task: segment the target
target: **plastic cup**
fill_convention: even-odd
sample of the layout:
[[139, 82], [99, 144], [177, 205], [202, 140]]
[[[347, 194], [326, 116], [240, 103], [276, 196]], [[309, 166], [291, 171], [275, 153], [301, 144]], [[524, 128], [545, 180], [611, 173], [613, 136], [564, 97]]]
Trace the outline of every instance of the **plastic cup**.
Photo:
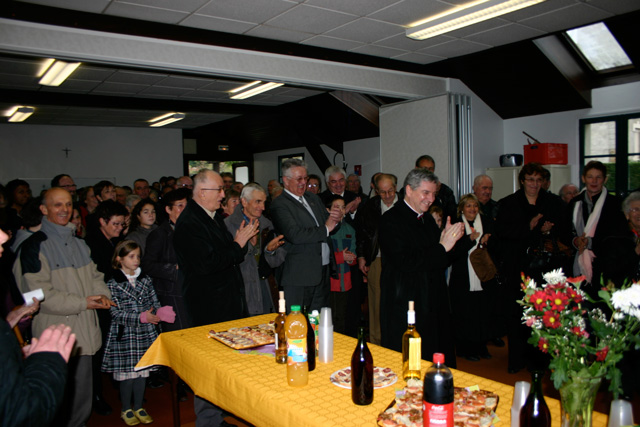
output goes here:
[[519, 427], [520, 421], [519, 423], [520, 411], [524, 405], [529, 394], [531, 385], [528, 381], [519, 381], [515, 383], [513, 401], [511, 409], [511, 427]]
[[632, 406], [630, 402], [622, 399], [613, 400], [611, 404], [608, 425], [608, 427], [615, 427], [630, 426], [634, 425], [633, 419], [633, 415]]

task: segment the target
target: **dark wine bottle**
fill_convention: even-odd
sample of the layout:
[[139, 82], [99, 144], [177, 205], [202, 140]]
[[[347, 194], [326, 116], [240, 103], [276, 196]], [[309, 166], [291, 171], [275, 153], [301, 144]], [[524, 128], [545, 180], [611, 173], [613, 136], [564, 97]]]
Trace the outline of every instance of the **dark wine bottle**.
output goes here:
[[530, 392], [520, 412], [520, 427], [547, 427], [551, 426], [551, 415], [548, 407], [544, 399], [542, 388], [542, 378], [544, 374], [544, 371], [532, 371], [532, 383]]
[[374, 372], [373, 357], [366, 343], [365, 338], [364, 327], [360, 326], [358, 336], [358, 342], [351, 359], [351, 373], [352, 395], [352, 401], [357, 405], [368, 405], [372, 403], [374, 390]]
[[433, 364], [427, 371], [424, 378], [423, 393], [423, 406], [424, 410], [423, 417], [423, 423], [424, 427], [453, 427], [454, 411], [454, 389], [453, 376], [449, 368], [445, 365], [444, 354], [440, 353], [433, 353]]
[[309, 315], [307, 307], [303, 306], [302, 312], [306, 319], [307, 323], [307, 353], [308, 371], [310, 372], [314, 370], [316, 366], [316, 354], [315, 335], [314, 330], [309, 319]]

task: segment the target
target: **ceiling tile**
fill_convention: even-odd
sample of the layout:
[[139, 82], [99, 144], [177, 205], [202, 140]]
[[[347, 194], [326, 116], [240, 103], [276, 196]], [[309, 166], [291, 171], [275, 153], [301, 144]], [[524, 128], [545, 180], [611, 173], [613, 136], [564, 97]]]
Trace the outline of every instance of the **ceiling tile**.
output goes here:
[[241, 34], [256, 26], [256, 23], [251, 23], [208, 16], [200, 15], [191, 15], [182, 21], [179, 25], [208, 30], [213, 30], [217, 31], [237, 34]]
[[525, 8], [518, 10], [502, 16], [501, 18], [507, 20], [514, 22], [545, 14], [551, 12], [571, 6], [576, 4], [576, 0], [550, 0], [552, 1], [547, 1]]
[[[431, 43], [427, 44], [425, 40], [418, 40], [412, 39], [407, 37], [405, 32], [403, 29], [402, 33], [379, 41], [375, 42], [375, 45], [394, 48], [399, 49], [410, 51], [414, 51], [432, 45]], [[447, 41], [452, 39], [447, 37], [437, 37], [439, 40], [438, 44]]]
[[206, 91], [227, 92], [235, 88], [243, 85], [249, 82], [247, 81], [240, 81], [236, 82], [232, 81], [225, 81], [213, 80], [215, 81], [210, 81], [207, 85], [200, 88]]
[[259, 37], [290, 42], [297, 43], [309, 38], [311, 34], [274, 27], [267, 25], [259, 25], [248, 31], [245, 34], [249, 36]]
[[173, 0], [114, 0], [114, 3], [126, 3], [165, 9], [190, 13], [194, 12], [208, 2], [210, 0], [181, 0], [177, 1]]
[[210, 79], [198, 78], [175, 76], [169, 76], [157, 82], [155, 85], [158, 86], [174, 88], [195, 89], [203, 88], [204, 87], [213, 81]]
[[83, 64], [75, 70], [67, 80], [67, 81], [76, 79], [81, 80], [104, 81], [118, 70], [102, 68]]
[[542, 31], [518, 24], [511, 24], [506, 26], [505, 26], [483, 32], [466, 37], [466, 40], [493, 46], [497, 46], [537, 37], [547, 34]]
[[48, 6], [95, 13], [100, 13], [107, 7], [111, 0], [93, 0], [89, 1], [85, 0], [29, 0], [25, 2]]
[[200, 9], [197, 14], [201, 15], [212, 16], [233, 20], [256, 23], [263, 23], [279, 15], [297, 5], [297, 3], [284, 0], [262, 0], [258, 1], [252, 0], [214, 0]]
[[476, 24], [461, 28], [457, 30], [446, 33], [448, 36], [458, 38], [464, 38], [472, 34], [478, 33], [492, 29], [501, 27], [510, 24], [510, 22], [499, 18], [494, 18]]
[[0, 58], [0, 72], [3, 74], [8, 74], [29, 75], [35, 77], [40, 70], [41, 66], [41, 61], [36, 60], [32, 59], [12, 58]]
[[349, 1], [341, 0], [307, 0], [305, 3], [312, 6], [316, 6], [332, 10], [348, 13], [359, 16], [366, 16], [394, 4], [400, 0], [347, 0]]
[[371, 43], [386, 38], [400, 34], [404, 34], [405, 30], [401, 26], [380, 21], [375, 21], [368, 18], [359, 18], [340, 27], [325, 33], [325, 35], [350, 40], [366, 43]]
[[91, 93], [106, 93], [129, 94], [136, 94], [142, 90], [143, 90], [147, 87], [143, 85], [128, 84], [116, 83], [102, 83], [95, 88]]
[[383, 57], [389, 58], [400, 55], [407, 52], [396, 49], [379, 46], [371, 45], [364, 45], [366, 46], [359, 47], [350, 51], [352, 52]]
[[340, 39], [331, 37], [321, 36], [316, 36], [302, 42], [302, 44], [309, 45], [331, 49], [342, 50], [350, 50], [359, 46], [363, 46], [363, 43], [356, 42], [349, 40]]
[[[287, 97], [297, 97], [299, 98], [313, 96], [324, 93], [324, 91], [310, 89], [298, 88], [289, 88], [283, 87], [275, 90], [268, 92], [272, 95], [277, 95], [286, 94]], [[282, 89], [284, 90], [278, 91], [278, 89]]]
[[427, 55], [411, 52], [413, 53], [408, 53], [402, 54], [391, 59], [421, 64], [427, 64], [440, 61], [446, 59], [446, 58], [429, 55]]
[[181, 96], [191, 91], [188, 89], [173, 88], [153, 86], [143, 90], [138, 93], [138, 96], [160, 96], [170, 98]]
[[589, 0], [589, 4], [591, 5], [616, 14], [621, 14], [626, 13], [637, 10], [640, 10], [640, 2], [636, 0], [617, 0], [613, 1], [609, 0]]
[[74, 80], [68, 79], [63, 84], [58, 87], [44, 87], [43, 85], [43, 90], [55, 90], [63, 92], [67, 90], [77, 92], [83, 92], [87, 93], [91, 91], [98, 86], [101, 82], [83, 80], [73, 79]]
[[10, 87], [14, 85], [24, 87], [28, 87], [37, 90], [40, 86], [38, 83], [38, 78], [34, 76], [27, 75], [9, 74], [0, 74], [0, 81], [2, 85], [6, 87]]
[[345, 24], [355, 19], [355, 16], [338, 12], [331, 11], [302, 4], [291, 9], [279, 16], [269, 21], [267, 25], [303, 32], [307, 32], [315, 34], [320, 34], [328, 31]]
[[470, 42], [463, 40], [454, 40], [421, 50], [418, 52], [421, 53], [449, 58], [476, 52], [490, 48], [491, 46]]
[[389, 7], [368, 16], [370, 18], [405, 26], [411, 23], [445, 11], [453, 7], [449, 4], [444, 3], [436, 0], [427, 1], [423, 0], [403, 0]]
[[113, 83], [128, 83], [133, 84], [152, 85], [158, 82], [168, 76], [166, 74], [150, 73], [137, 72], [127, 71], [117, 71], [117, 72], [108, 77], [105, 81]]
[[185, 12], [182, 12], [166, 9], [129, 4], [130, 3], [112, 3], [105, 12], [105, 14], [155, 22], [172, 24], [176, 24], [189, 15]]
[[218, 101], [227, 100], [229, 96], [225, 93], [210, 91], [204, 91], [201, 90], [197, 91], [192, 91], [179, 98], [190, 99], [195, 99], [200, 101], [205, 100], [209, 100]]
[[551, 32], [561, 31], [575, 27], [585, 25], [612, 16], [612, 14], [590, 6], [581, 4], [576, 5], [555, 11], [554, 13], [550, 13], [519, 21], [522, 24], [542, 31]]

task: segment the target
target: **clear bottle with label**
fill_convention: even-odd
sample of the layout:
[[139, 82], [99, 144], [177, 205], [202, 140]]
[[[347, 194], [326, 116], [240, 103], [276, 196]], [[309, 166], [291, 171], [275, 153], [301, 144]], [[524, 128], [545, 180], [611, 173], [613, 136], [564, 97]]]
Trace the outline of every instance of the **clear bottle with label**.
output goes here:
[[440, 353], [434, 353], [433, 358], [433, 364], [427, 371], [424, 378], [423, 401], [423, 427], [453, 427], [454, 401], [454, 391], [453, 376], [450, 370], [444, 364], [444, 354]]
[[421, 379], [421, 338], [415, 327], [415, 320], [414, 301], [409, 301], [409, 308], [407, 314], [407, 320], [408, 326], [402, 338], [402, 350], [403, 372], [403, 380], [414, 379]]
[[285, 330], [287, 338], [287, 381], [290, 386], [299, 387], [308, 385], [307, 340], [307, 320], [304, 315], [300, 312], [300, 305], [292, 305], [290, 314], [286, 316], [285, 326]]
[[278, 314], [275, 320], [275, 355], [276, 363], [281, 364], [287, 364], [287, 342], [285, 330], [286, 310], [284, 295], [284, 291], [279, 291], [279, 303]]

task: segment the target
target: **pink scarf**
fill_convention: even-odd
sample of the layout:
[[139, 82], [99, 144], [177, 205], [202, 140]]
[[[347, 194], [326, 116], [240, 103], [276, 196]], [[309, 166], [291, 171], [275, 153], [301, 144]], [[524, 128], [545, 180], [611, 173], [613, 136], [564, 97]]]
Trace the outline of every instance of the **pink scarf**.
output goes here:
[[[602, 192], [595, 205], [593, 210], [589, 216], [587, 223], [584, 228], [584, 233], [586, 237], [593, 238], [599, 220], [603, 205], [607, 195], [607, 189], [603, 187]], [[592, 250], [586, 248], [582, 253], [577, 255], [581, 274], [584, 274], [588, 282], [591, 283], [593, 275], [592, 266], [592, 262], [595, 257], [595, 255]], [[583, 203], [576, 203], [573, 214], [574, 224], [577, 224], [578, 219], [583, 217], [581, 212]], [[586, 193], [584, 197], [589, 197]]]

